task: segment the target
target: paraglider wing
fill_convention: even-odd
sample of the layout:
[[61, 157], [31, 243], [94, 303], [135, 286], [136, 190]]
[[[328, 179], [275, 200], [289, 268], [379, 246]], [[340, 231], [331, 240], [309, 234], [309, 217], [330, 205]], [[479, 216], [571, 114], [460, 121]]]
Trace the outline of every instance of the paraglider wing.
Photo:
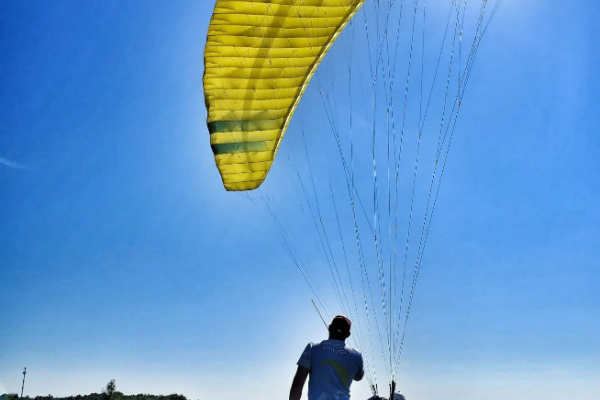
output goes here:
[[210, 24], [205, 51], [204, 89], [210, 142], [225, 188], [234, 191], [255, 189], [263, 182], [270, 169], [291, 118], [306, 87], [319, 64], [337, 37], [365, 0], [217, 0]]

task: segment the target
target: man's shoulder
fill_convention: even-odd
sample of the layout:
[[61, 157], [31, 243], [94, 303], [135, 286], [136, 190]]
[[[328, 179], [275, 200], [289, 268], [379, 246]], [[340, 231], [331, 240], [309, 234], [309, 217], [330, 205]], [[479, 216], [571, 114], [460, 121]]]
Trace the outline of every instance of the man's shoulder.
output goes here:
[[328, 345], [328, 340], [321, 340], [323, 341], [313, 342], [309, 342], [307, 345], [307, 347], [315, 349], [317, 348], [321, 348]]
[[355, 354], [359, 356], [362, 356], [359, 350], [353, 348], [344, 342], [343, 341], [343, 346], [344, 350], [348, 351], [350, 353]]
[[358, 350], [353, 348], [349, 346], [345, 346], [346, 350], [358, 357], [362, 358], [362, 354]]

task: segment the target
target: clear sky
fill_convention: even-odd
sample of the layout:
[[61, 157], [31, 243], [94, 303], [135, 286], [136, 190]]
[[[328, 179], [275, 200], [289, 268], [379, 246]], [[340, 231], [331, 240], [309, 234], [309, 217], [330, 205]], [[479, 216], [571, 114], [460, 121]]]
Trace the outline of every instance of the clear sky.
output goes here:
[[[321, 340], [327, 334], [310, 300], [314, 298], [294, 264], [259, 195], [231, 194], [223, 190], [209, 143], [202, 86], [203, 50], [214, 1], [7, 0], [0, 2], [0, 324], [0, 392], [20, 392], [23, 366], [28, 369], [25, 395], [72, 395], [98, 392], [112, 378], [123, 393], [181, 393], [192, 399], [209, 400], [234, 397], [286, 399], [298, 356], [307, 342]], [[463, 103], [421, 271], [397, 379], [408, 399], [593, 399], [600, 391], [600, 268], [600, 78], [600, 6], [596, 0], [504, 0], [480, 48]], [[300, 107], [262, 194], [284, 208], [295, 192], [284, 183], [295, 179], [293, 154], [301, 145], [302, 130], [310, 143], [315, 122], [326, 125], [327, 118], [316, 110], [315, 84]], [[311, 231], [302, 232], [301, 218], [277, 211], [305, 261], [315, 271], [327, 269], [309, 249]], [[365, 381], [353, 385], [353, 399], [365, 399], [371, 395]], [[326, 148], [313, 154], [317, 160], [329, 157]], [[378, 370], [380, 388], [386, 384], [385, 372]], [[335, 73], [335, 54], [329, 68]]]

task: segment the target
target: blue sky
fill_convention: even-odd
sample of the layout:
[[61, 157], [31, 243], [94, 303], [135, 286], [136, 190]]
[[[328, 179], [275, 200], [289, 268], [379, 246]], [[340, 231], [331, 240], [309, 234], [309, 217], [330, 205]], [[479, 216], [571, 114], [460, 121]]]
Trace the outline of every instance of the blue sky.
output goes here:
[[[202, 88], [202, 51], [214, 2], [58, 1], [5, 1], [0, 4], [0, 208], [0, 392], [20, 392], [23, 365], [28, 367], [25, 395], [73, 395], [98, 391], [112, 378], [123, 393], [181, 393], [199, 400], [240, 396], [265, 399], [286, 397], [297, 360], [306, 342], [321, 340], [326, 332], [311, 303], [312, 294], [294, 266], [260, 196], [271, 199], [308, 268], [316, 274], [327, 270], [314, 247], [314, 233], [307, 232], [291, 205], [299, 187], [286, 183], [295, 179], [294, 161], [303, 131], [310, 145], [315, 145], [314, 120], [325, 125], [326, 117], [317, 109], [316, 82], [306, 94], [263, 191], [249, 196], [224, 192], [210, 149]], [[519, 399], [589, 399], [599, 392], [600, 358], [600, 221], [599, 102], [598, 6], [593, 0], [565, 2], [504, 0], [482, 44], [465, 96], [429, 238], [410, 319], [398, 380], [408, 398]], [[336, 72], [335, 49], [320, 78], [325, 81]], [[353, 398], [368, 398], [369, 390], [365, 382], [353, 385]], [[324, 148], [313, 159], [327, 163], [330, 152]], [[378, 369], [379, 384], [385, 387], [385, 374]]]

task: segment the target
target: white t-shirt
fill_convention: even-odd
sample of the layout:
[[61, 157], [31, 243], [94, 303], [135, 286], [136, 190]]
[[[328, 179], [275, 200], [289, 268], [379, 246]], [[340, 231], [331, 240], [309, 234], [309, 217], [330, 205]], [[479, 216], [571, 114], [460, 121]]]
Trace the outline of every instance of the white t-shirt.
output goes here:
[[297, 364], [310, 370], [308, 396], [309, 400], [349, 400], [350, 396], [350, 385], [353, 380], [361, 380], [364, 374], [362, 356], [358, 351], [351, 348], [342, 341], [329, 339], [318, 343], [308, 343]]

